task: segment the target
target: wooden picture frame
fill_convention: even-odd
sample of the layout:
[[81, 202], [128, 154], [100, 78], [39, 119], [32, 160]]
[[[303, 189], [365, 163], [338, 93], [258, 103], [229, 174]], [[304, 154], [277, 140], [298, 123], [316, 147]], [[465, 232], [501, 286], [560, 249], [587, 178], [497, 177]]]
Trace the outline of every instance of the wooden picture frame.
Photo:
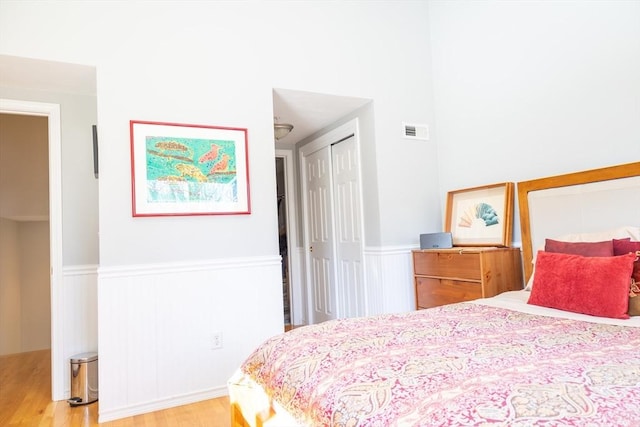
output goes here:
[[241, 128], [142, 121], [131, 120], [130, 125], [132, 193], [132, 213], [134, 217], [204, 215], [249, 214], [250, 208], [247, 129]]
[[445, 222], [445, 231], [452, 232], [453, 246], [486, 246], [507, 247], [511, 245], [512, 233], [514, 198], [514, 183], [509, 182], [495, 184], [447, 192], [447, 200]]
[[[640, 161], [626, 164], [611, 166], [518, 182], [517, 187], [522, 244], [522, 249], [525, 277], [525, 282], [529, 281], [533, 271], [533, 261], [540, 244], [547, 237], [553, 238], [558, 236], [552, 235], [548, 236], [543, 233], [534, 233], [532, 227], [534, 216], [530, 200], [536, 192], [547, 192], [551, 190], [560, 189], [566, 192], [573, 187], [580, 188], [580, 193], [586, 195], [590, 192], [587, 187], [597, 183], [620, 181], [640, 176]], [[603, 210], [601, 206], [587, 206], [589, 198], [582, 197], [583, 204], [580, 208], [586, 211], [596, 212], [599, 217], [610, 219], [609, 213], [624, 211], [632, 218], [621, 219], [616, 223], [610, 223], [604, 222], [601, 229], [637, 224], [638, 218], [633, 216], [638, 212], [630, 202], [625, 206], [609, 202]], [[565, 230], [566, 234], [576, 231]], [[618, 190], [625, 187], [619, 184]]]

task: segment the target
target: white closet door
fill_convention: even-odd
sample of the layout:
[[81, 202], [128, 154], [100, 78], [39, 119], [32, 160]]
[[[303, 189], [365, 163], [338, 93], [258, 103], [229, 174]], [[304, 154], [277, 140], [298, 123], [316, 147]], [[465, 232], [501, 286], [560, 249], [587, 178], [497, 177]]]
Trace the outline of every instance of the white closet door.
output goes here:
[[359, 162], [354, 135], [333, 145], [331, 151], [334, 203], [336, 262], [336, 288], [338, 311], [342, 317], [364, 316], [366, 312], [366, 298], [363, 280], [363, 265], [362, 260], [363, 246], [360, 185]]
[[357, 120], [353, 120], [329, 132], [301, 148], [301, 165], [303, 205], [305, 228], [307, 290], [309, 324], [339, 318], [359, 316], [368, 314], [366, 287], [364, 271], [364, 241], [360, 163], [358, 144]]
[[308, 234], [309, 254], [309, 274], [311, 289], [310, 295], [311, 315], [310, 323], [317, 323], [336, 318], [335, 270], [334, 259], [331, 178], [331, 159], [330, 155], [331, 147], [327, 146], [305, 157], [306, 179], [306, 193]]

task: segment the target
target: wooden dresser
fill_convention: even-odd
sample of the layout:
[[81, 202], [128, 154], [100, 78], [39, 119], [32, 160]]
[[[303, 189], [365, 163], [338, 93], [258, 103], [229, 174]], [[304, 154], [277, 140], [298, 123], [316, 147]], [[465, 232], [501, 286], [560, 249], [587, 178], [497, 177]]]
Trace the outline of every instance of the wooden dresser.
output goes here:
[[421, 309], [486, 297], [490, 297], [506, 291], [523, 289], [523, 281], [520, 248], [472, 247], [456, 247], [449, 249], [435, 249], [413, 250], [413, 257], [414, 274], [417, 309]]

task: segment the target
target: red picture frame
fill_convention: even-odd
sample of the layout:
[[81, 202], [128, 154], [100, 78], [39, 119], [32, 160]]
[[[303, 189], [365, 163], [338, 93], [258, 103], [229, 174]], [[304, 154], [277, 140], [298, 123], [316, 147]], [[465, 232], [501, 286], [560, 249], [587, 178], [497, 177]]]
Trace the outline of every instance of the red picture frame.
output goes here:
[[243, 128], [130, 120], [132, 215], [136, 217], [206, 215], [251, 214], [250, 203], [248, 155], [248, 130]]

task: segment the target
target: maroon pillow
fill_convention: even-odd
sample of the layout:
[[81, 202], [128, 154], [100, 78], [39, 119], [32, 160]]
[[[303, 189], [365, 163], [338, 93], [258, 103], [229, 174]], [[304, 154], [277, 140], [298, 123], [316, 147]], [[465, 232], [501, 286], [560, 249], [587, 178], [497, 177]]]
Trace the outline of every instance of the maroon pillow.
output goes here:
[[586, 257], [577, 255], [538, 251], [534, 281], [528, 304], [541, 306], [597, 316], [624, 319], [630, 318], [627, 313], [629, 301], [630, 277], [635, 256], [631, 254], [607, 257]]
[[[614, 255], [622, 255], [630, 253], [634, 253], [640, 251], [640, 241], [631, 241], [627, 239], [621, 240], [614, 239], [613, 242]], [[634, 264], [634, 268], [632, 276], [635, 279], [636, 283], [640, 284], [640, 258], [638, 258]]]
[[635, 252], [640, 250], [640, 241], [630, 241], [630, 239], [615, 239], [611, 242], [613, 243], [614, 255], [622, 255], [626, 254], [630, 252]]
[[631, 238], [629, 237], [625, 238], [619, 239], [613, 239], [614, 250], [615, 252], [615, 247], [617, 243], [622, 242], [627, 242], [631, 241]]
[[571, 254], [592, 257], [600, 256], [598, 257], [612, 256], [614, 255], [613, 246], [613, 240], [597, 242], [568, 242], [549, 239], [545, 239], [545, 251], [549, 252]]

